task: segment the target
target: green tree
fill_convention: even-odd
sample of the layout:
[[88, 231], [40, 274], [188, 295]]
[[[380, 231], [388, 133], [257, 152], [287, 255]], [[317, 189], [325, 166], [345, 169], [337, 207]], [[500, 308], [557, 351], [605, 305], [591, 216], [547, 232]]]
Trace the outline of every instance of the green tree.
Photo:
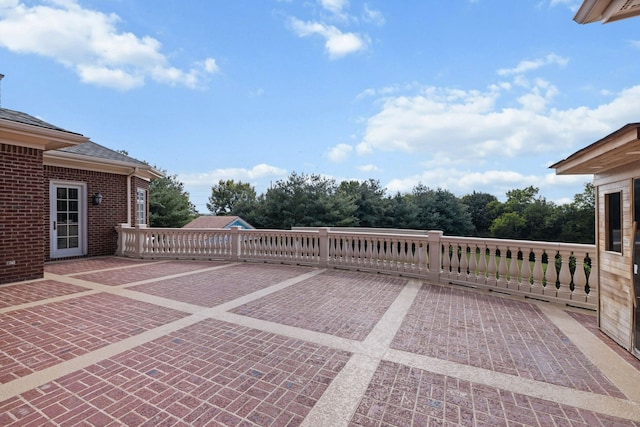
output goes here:
[[413, 203], [417, 210], [416, 224], [413, 228], [428, 230], [442, 230], [446, 234], [463, 236], [471, 234], [474, 227], [466, 205], [450, 191], [441, 189], [433, 190], [420, 184], [414, 188], [411, 196]]
[[524, 230], [526, 229], [526, 219], [520, 214], [516, 212], [505, 212], [494, 220], [490, 228], [491, 235], [495, 237], [501, 238], [522, 239]]
[[473, 193], [463, 196], [461, 200], [466, 205], [474, 227], [474, 235], [485, 237], [490, 235], [490, 227], [494, 219], [500, 215], [501, 205], [496, 196], [486, 193], [473, 191]]
[[207, 208], [215, 215], [231, 215], [235, 207], [238, 203], [245, 203], [255, 201], [256, 197], [256, 190], [248, 183], [244, 183], [241, 181], [236, 182], [233, 180], [220, 180], [217, 184], [212, 187], [212, 193], [207, 204]]
[[156, 179], [150, 182], [149, 195], [150, 225], [153, 227], [159, 227], [180, 228], [197, 216], [197, 212], [195, 206], [189, 201], [189, 193], [184, 190], [183, 184], [179, 182], [176, 175], [172, 175]]
[[319, 175], [307, 175], [294, 172], [285, 180], [279, 180], [270, 188], [260, 200], [263, 222], [256, 222], [267, 228], [287, 229], [298, 226], [352, 226], [357, 225], [357, 219], [354, 214], [356, 209], [354, 199], [343, 193], [338, 194], [335, 180], [326, 178]]
[[595, 189], [593, 183], [585, 183], [584, 193], [576, 194], [572, 203], [561, 206], [559, 215], [561, 219], [562, 225], [559, 236], [559, 241], [592, 244], [595, 242]]
[[357, 225], [361, 227], [384, 227], [387, 223], [387, 217], [390, 205], [389, 200], [385, 196], [385, 190], [377, 180], [370, 179], [366, 181], [360, 182], [355, 180], [343, 181], [338, 185], [336, 195], [347, 200], [353, 200], [355, 204], [355, 210], [354, 215], [357, 219]]

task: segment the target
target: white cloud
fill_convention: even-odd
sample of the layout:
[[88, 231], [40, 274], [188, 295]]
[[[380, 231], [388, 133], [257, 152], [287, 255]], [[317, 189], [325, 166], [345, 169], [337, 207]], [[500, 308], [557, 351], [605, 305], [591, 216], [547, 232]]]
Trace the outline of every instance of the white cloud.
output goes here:
[[330, 148], [326, 154], [330, 161], [337, 163], [342, 162], [348, 158], [353, 151], [353, 147], [350, 145], [342, 143]]
[[507, 170], [498, 170], [474, 171], [446, 168], [435, 168], [408, 177], [392, 179], [385, 187], [390, 194], [398, 192], [404, 193], [409, 192], [418, 184], [422, 184], [433, 189], [438, 188], [445, 188], [459, 196], [472, 193], [474, 191], [488, 192], [500, 198], [504, 197], [507, 191], [517, 188], [523, 188], [530, 185], [540, 188], [542, 192], [551, 188], [556, 189], [560, 187], [573, 188], [577, 185], [591, 181], [591, 177], [582, 175], [558, 176], [552, 172], [542, 175], [526, 175], [519, 172]]
[[587, 141], [591, 142], [629, 122], [637, 121], [636, 113], [640, 108], [640, 85], [621, 91], [612, 101], [593, 108], [582, 106], [565, 109], [554, 108], [551, 104], [558, 91], [554, 86], [542, 80], [535, 80], [529, 89], [521, 88], [522, 93], [514, 93], [515, 89], [503, 89], [503, 85], [493, 85], [484, 91], [428, 87], [411, 96], [386, 97], [380, 111], [368, 119], [361, 142], [355, 146], [359, 155], [371, 154], [377, 151], [423, 152], [434, 158], [454, 158], [471, 163], [476, 163], [496, 156], [506, 158], [550, 152], [563, 152]]
[[363, 14], [363, 21], [373, 23], [377, 25], [384, 25], [385, 21], [383, 14], [378, 10], [368, 8], [370, 7], [365, 3]]
[[522, 74], [549, 65], [557, 65], [564, 66], [568, 63], [568, 59], [555, 54], [548, 54], [547, 56], [533, 60], [523, 60], [515, 68], [507, 68], [499, 69], [497, 73], [504, 76], [509, 75]]
[[319, 0], [320, 5], [325, 9], [337, 15], [342, 15], [343, 11], [349, 4], [349, 0]]
[[582, 2], [582, 0], [550, 0], [550, 6], [564, 5], [568, 7], [569, 9], [573, 11], [577, 11], [579, 7]]
[[120, 19], [115, 13], [108, 14], [95, 10], [84, 8], [75, 0], [49, 0], [45, 4], [33, 6], [18, 0], [5, 0], [0, 3], [0, 46], [15, 52], [40, 55], [51, 58], [74, 70], [83, 82], [124, 90], [142, 86], [147, 78], [169, 85], [181, 85], [191, 88], [199, 87], [206, 75], [216, 73], [219, 68], [213, 58], [207, 58], [188, 69], [173, 67], [161, 50], [161, 42], [149, 36], [140, 37], [129, 32], [123, 32], [118, 29]]
[[321, 36], [325, 41], [325, 49], [330, 58], [334, 59], [366, 49], [368, 44], [368, 39], [364, 36], [355, 33], [347, 32], [343, 32], [334, 26], [318, 22], [307, 22], [292, 17], [290, 20], [291, 29], [300, 37], [304, 37], [316, 35]]
[[381, 170], [380, 168], [375, 165], [371, 164], [366, 164], [368, 165], [362, 165], [357, 167], [357, 169], [363, 172], [380, 172]]
[[236, 181], [251, 182], [272, 178], [281, 178], [287, 175], [287, 170], [274, 166], [262, 163], [257, 165], [250, 169], [242, 168], [226, 168], [216, 169], [208, 172], [200, 173], [182, 173], [178, 174], [178, 179], [186, 185], [195, 186], [212, 186], [220, 180], [225, 180], [232, 179]]

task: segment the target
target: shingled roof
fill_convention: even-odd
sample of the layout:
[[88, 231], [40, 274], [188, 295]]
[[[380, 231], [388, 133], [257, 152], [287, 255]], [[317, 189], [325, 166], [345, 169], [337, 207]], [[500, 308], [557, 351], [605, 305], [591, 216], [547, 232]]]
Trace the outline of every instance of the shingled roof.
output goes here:
[[108, 148], [91, 141], [89, 141], [75, 146], [62, 148], [56, 151], [59, 151], [98, 158], [108, 160], [127, 163], [136, 164], [143, 166], [150, 166], [146, 163], [119, 152]]
[[81, 134], [75, 132], [71, 132], [67, 130], [51, 124], [25, 113], [17, 111], [4, 108], [0, 108], [0, 119], [6, 120], [19, 123], [35, 126], [47, 129], [70, 133], [70, 134], [81, 135]]

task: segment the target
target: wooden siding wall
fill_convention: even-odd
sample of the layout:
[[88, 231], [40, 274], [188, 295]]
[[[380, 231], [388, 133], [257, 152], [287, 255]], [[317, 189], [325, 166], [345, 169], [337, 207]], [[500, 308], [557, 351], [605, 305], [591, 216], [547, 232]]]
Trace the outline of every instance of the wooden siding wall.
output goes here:
[[[600, 286], [599, 321], [600, 329], [626, 349], [631, 349], [632, 318], [633, 320], [630, 289], [633, 285], [631, 273], [633, 236], [631, 235], [632, 229], [632, 179], [622, 180], [599, 185], [597, 189], [598, 204], [597, 220], [597, 244], [599, 248], [599, 280]], [[621, 197], [622, 227], [622, 253], [605, 251], [607, 234], [605, 194], [622, 191]]]

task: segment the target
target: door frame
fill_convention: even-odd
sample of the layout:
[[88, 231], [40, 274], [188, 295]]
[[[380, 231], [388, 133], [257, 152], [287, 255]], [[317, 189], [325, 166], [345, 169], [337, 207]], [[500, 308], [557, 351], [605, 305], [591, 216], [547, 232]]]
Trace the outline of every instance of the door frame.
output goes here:
[[[87, 184], [83, 182], [59, 180], [51, 180], [49, 184], [50, 208], [49, 219], [50, 252], [49, 257], [52, 259], [87, 255], [88, 251], [88, 219]], [[57, 187], [72, 187], [78, 189], [78, 210], [79, 244], [77, 248], [65, 249], [57, 249], [57, 230], [54, 230], [54, 224], [57, 220]]]

